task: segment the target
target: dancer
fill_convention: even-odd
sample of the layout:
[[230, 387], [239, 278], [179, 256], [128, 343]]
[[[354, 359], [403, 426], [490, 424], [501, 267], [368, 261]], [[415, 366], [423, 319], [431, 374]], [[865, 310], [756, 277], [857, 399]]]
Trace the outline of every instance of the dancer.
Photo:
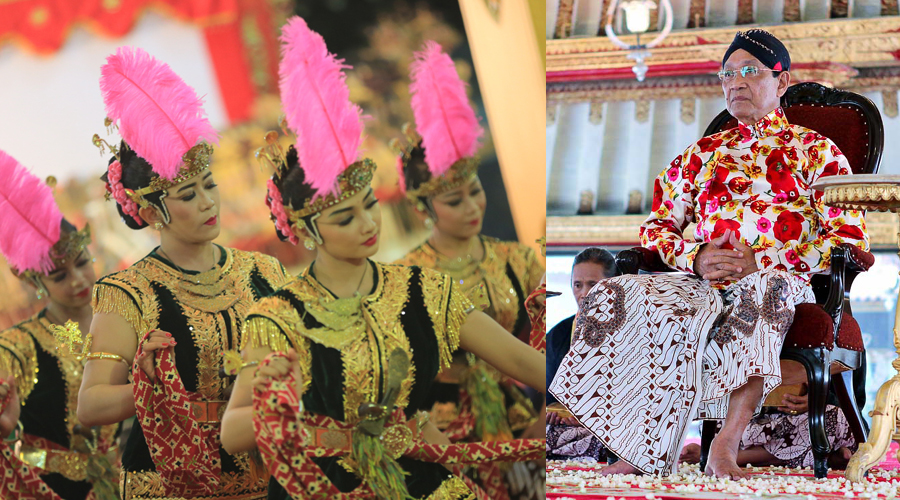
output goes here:
[[[339, 60], [329, 53], [320, 35], [312, 32], [301, 18], [292, 18], [284, 28], [281, 88], [288, 127], [297, 134], [297, 146], [282, 154], [273, 140], [264, 153], [276, 168], [267, 198], [278, 232], [292, 243], [318, 249], [315, 261], [297, 279], [253, 307], [245, 324], [244, 363], [236, 363], [240, 373], [223, 422], [223, 444], [232, 452], [259, 447], [273, 476], [269, 499], [374, 498], [474, 498], [463, 480], [436, 462], [457, 463], [478, 460], [531, 458], [543, 454], [543, 442], [534, 440], [453, 449], [423, 413], [416, 413], [440, 368], [449, 364], [452, 353], [460, 344], [532, 386], [543, 386], [544, 358], [473, 307], [450, 278], [427, 269], [377, 263], [369, 260], [380, 244], [381, 210], [370, 185], [375, 165], [368, 159], [357, 161], [363, 128], [359, 108], [351, 103]], [[320, 127], [322, 123], [341, 124], [335, 128]]]
[[[462, 290], [485, 297], [489, 305], [485, 312], [508, 331], [525, 342], [529, 342], [530, 324], [524, 301], [540, 284], [544, 269], [533, 250], [517, 242], [507, 242], [480, 235], [487, 201], [477, 173], [479, 140], [483, 133], [465, 92], [465, 85], [456, 72], [453, 62], [436, 42], [427, 42], [411, 66], [411, 102], [420, 139], [408, 131], [410, 145], [403, 153], [400, 164], [401, 187], [431, 233], [428, 239], [397, 262], [436, 270], [452, 277]], [[529, 436], [544, 437], [543, 418], [539, 418], [532, 403], [515, 384], [469, 353], [461, 350], [454, 353], [450, 369], [442, 371], [422, 409], [429, 411], [441, 430], [453, 441], [505, 441], [527, 430]], [[478, 482], [492, 499], [543, 498], [543, 468], [536, 474], [527, 474], [522, 470], [510, 472], [521, 479], [500, 481], [503, 473], [496, 464], [487, 464], [477, 469]]]
[[[220, 375], [223, 351], [240, 346], [244, 318], [255, 300], [272, 292], [287, 280], [283, 268], [274, 258], [212, 244], [220, 232], [219, 195], [209, 164], [217, 134], [208, 121], [196, 93], [165, 64], [138, 48], [122, 47], [102, 67], [101, 85], [109, 121], [117, 125], [123, 140], [114, 152], [104, 179], [126, 225], [133, 229], [152, 227], [160, 233], [160, 245], [126, 270], [103, 277], [95, 286], [93, 298], [94, 318], [91, 328], [95, 348], [112, 353], [124, 361], [91, 362], [86, 368], [78, 412], [80, 420], [94, 424], [115, 423], [137, 414], [136, 424], [124, 449], [122, 481], [124, 499], [201, 498], [255, 499], [265, 497], [268, 474], [247, 454], [230, 454], [219, 449], [219, 423], [230, 389], [230, 378]], [[95, 143], [109, 148], [105, 143], [95, 136]]]

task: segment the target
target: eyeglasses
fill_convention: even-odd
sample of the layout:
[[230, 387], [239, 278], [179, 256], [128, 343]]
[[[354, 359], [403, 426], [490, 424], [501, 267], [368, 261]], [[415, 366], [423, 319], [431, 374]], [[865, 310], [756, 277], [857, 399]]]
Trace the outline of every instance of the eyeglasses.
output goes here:
[[748, 76], [752, 77], [756, 77], [760, 71], [777, 72], [777, 71], [769, 69], [764, 69], [753, 66], [744, 66], [737, 70], [722, 70], [717, 73], [717, 75], [720, 81], [732, 81], [739, 72], [743, 78], [747, 78]]

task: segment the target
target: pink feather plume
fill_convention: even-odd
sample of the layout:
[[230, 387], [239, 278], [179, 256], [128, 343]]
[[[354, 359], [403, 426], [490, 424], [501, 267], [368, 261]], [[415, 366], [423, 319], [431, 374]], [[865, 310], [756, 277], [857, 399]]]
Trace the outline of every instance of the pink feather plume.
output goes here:
[[283, 55], [279, 70], [281, 97], [288, 125], [297, 136], [297, 148], [301, 167], [304, 171], [306, 181], [321, 195], [337, 193], [336, 179], [349, 165], [357, 161], [362, 138], [363, 126], [360, 108], [350, 101], [346, 78], [341, 69], [350, 68], [329, 52], [321, 35], [311, 30], [301, 17], [292, 17], [283, 29], [281, 38]]
[[31, 270], [46, 274], [53, 270], [54, 265], [50, 255], [51, 248], [58, 242], [60, 235], [60, 224], [63, 217], [53, 197], [52, 189], [7, 153], [0, 151], [0, 179], [4, 179], [0, 186], [0, 250], [10, 265], [20, 272]]
[[189, 86], [166, 64], [157, 60], [142, 49], [131, 47], [119, 47], [114, 55], [109, 56], [101, 71], [100, 85], [106, 107], [107, 116], [117, 123], [121, 136], [132, 149], [152, 166], [154, 172], [169, 181], [176, 177], [182, 164], [182, 155], [202, 140], [216, 144], [219, 136], [209, 122], [200, 99], [193, 88]]
[[462, 158], [474, 156], [480, 146], [479, 141], [484, 132], [478, 121], [466, 95], [465, 84], [460, 78], [450, 57], [441, 51], [440, 45], [433, 41], [427, 41], [422, 50], [414, 54], [414, 60], [410, 67], [411, 75], [411, 105], [415, 119], [417, 132], [422, 138], [426, 163], [433, 176], [443, 175], [454, 163]]

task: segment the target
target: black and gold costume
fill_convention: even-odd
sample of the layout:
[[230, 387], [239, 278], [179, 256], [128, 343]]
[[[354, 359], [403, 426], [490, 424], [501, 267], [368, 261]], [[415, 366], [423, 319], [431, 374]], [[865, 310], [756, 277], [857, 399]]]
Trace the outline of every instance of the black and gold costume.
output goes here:
[[[84, 500], [93, 488], [91, 480], [98, 477], [96, 467], [111, 468], [111, 462], [105, 453], [115, 442], [118, 425], [102, 426], [94, 430], [96, 438], [91, 439], [85, 436], [91, 429], [83, 429], [76, 416], [78, 393], [81, 385], [83, 368], [81, 362], [70, 356], [62, 356], [57, 353], [51, 322], [43, 310], [30, 318], [0, 333], [0, 369], [14, 377], [21, 407], [19, 420], [22, 426], [21, 453], [27, 465], [39, 467], [41, 480], [64, 500]], [[5, 447], [1, 448], [4, 453], [11, 452]]]
[[[398, 348], [406, 352], [411, 362], [395, 404], [403, 409], [407, 419], [412, 418], [427, 398], [432, 384], [442, 366], [447, 366], [459, 343], [459, 331], [473, 305], [447, 277], [428, 269], [382, 264], [369, 261], [374, 271], [374, 287], [369, 295], [355, 299], [338, 299], [307, 271], [273, 295], [258, 302], [251, 311], [245, 325], [244, 347], [268, 347], [275, 351], [297, 350], [305, 386], [301, 395], [304, 412], [321, 415], [353, 425], [360, 421], [358, 409], [362, 403], [381, 401], [388, 355]], [[400, 457], [396, 460], [408, 474], [405, 478], [410, 496], [423, 499], [463, 499], [474, 498], [462, 480], [441, 465]], [[362, 480], [345, 461], [345, 457], [313, 457], [313, 462], [324, 473], [309, 484], [300, 485], [307, 491], [321, 491], [321, 485], [331, 483], [342, 492], [349, 492], [362, 485]], [[273, 478], [268, 498], [275, 500], [291, 498]]]
[[[282, 266], [274, 258], [257, 253], [225, 248], [217, 245], [222, 253], [216, 269], [201, 273], [181, 270], [155, 251], [125, 270], [102, 278], [94, 288], [93, 312], [119, 314], [131, 324], [140, 343], [147, 333], [155, 329], [169, 332], [176, 343], [174, 359], [177, 370], [188, 394], [199, 394], [198, 402], [225, 401], [228, 379], [220, 375], [223, 351], [237, 348], [240, 344], [243, 320], [256, 300], [271, 293], [289, 279]], [[123, 465], [123, 499], [166, 498], [166, 493], [153, 460], [187, 460], [192, 457], [153, 457], [141, 426], [136, 424], [124, 448]], [[220, 449], [222, 477], [216, 495], [195, 498], [236, 499], [256, 499], [265, 497], [267, 477], [259, 473], [247, 452], [232, 456]]]

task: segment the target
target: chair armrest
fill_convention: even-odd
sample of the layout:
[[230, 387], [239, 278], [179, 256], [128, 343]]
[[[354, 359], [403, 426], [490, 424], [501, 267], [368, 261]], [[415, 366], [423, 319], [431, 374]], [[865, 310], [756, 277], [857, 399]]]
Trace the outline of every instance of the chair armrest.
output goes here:
[[649, 272], [671, 272], [674, 270], [664, 263], [657, 252], [643, 247], [635, 247], [618, 252], [616, 256], [616, 264], [619, 270], [623, 274], [636, 274], [641, 270]]
[[857, 246], [849, 243], [844, 243], [839, 246], [848, 250], [847, 261], [847, 269], [852, 271], [861, 272], [865, 272], [874, 264], [875, 258], [873, 254], [861, 249]]

